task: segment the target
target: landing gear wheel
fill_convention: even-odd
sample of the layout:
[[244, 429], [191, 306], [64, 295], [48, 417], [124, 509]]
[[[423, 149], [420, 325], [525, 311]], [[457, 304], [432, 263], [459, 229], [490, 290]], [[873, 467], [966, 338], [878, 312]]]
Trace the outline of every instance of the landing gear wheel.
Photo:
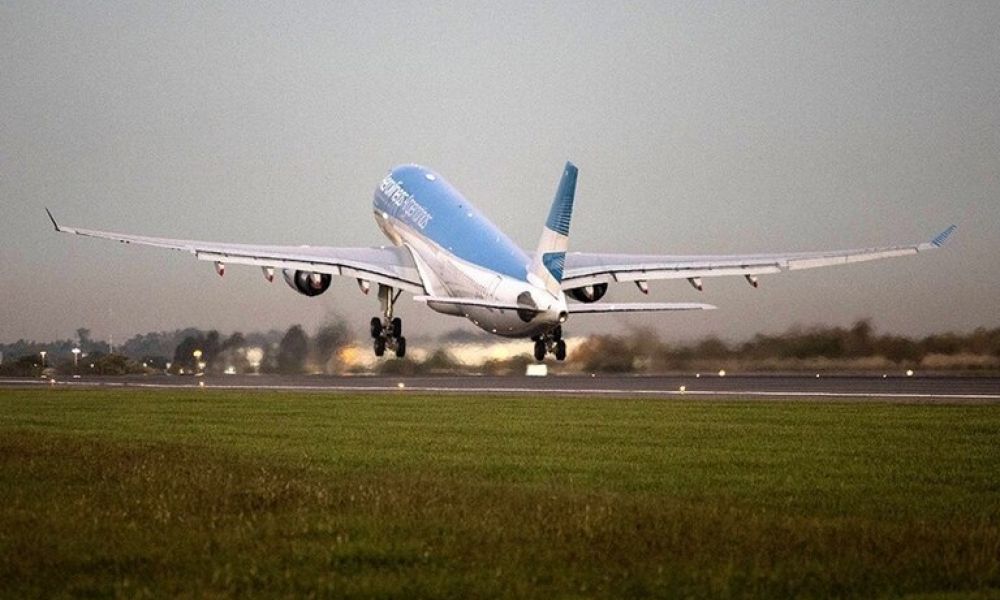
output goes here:
[[404, 358], [406, 350], [406, 341], [405, 337], [399, 337], [396, 341], [395, 353], [397, 358]]
[[557, 361], [561, 361], [565, 360], [566, 356], [566, 344], [564, 340], [560, 339], [556, 343], [555, 350], [554, 354]]
[[402, 326], [401, 319], [398, 317], [391, 319], [389, 330], [390, 337], [397, 338], [402, 338]]
[[373, 317], [370, 322], [370, 334], [373, 339], [377, 339], [381, 337], [383, 328], [381, 321], [378, 317]]
[[377, 357], [380, 357], [384, 355], [386, 347], [385, 340], [379, 337], [374, 340], [374, 352]]
[[544, 360], [546, 353], [546, 346], [543, 340], [537, 340], [534, 345], [534, 358], [540, 362]]

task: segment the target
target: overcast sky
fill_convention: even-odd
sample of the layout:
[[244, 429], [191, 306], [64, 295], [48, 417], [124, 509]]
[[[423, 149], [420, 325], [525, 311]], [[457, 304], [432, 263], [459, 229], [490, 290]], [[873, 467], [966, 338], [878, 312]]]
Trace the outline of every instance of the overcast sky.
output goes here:
[[[622, 330], [629, 324], [652, 324], [671, 340], [713, 333], [732, 340], [797, 324], [844, 324], [868, 316], [881, 331], [915, 334], [1000, 324], [1000, 2], [637, 3], [380, 3], [376, 2], [252, 3], [0, 2], [0, 340], [69, 338], [82, 325], [104, 338], [188, 326], [255, 330], [301, 323], [309, 329], [335, 311], [362, 331], [378, 304], [345, 278], [317, 299], [300, 296], [278, 281], [268, 286], [257, 268], [232, 266], [220, 280], [210, 264], [184, 254], [54, 234], [43, 212], [46, 205], [67, 225], [163, 236], [254, 243], [366, 246], [385, 243], [371, 217], [371, 192], [391, 166], [415, 161], [439, 171], [524, 247], [534, 247], [566, 159], [580, 167], [570, 250], [658, 253], [733, 253], [850, 248], [927, 240], [953, 222], [960, 228], [946, 250], [909, 258], [764, 277], [756, 291], [739, 278], [707, 281], [701, 294], [682, 281], [652, 283], [651, 299], [716, 303], [721, 310], [696, 314], [575, 317], [566, 328], [573, 333]], [[439, 332], [472, 324], [428, 311], [405, 297], [399, 307], [410, 334]], [[614, 301], [643, 299], [630, 283], [608, 294]]]

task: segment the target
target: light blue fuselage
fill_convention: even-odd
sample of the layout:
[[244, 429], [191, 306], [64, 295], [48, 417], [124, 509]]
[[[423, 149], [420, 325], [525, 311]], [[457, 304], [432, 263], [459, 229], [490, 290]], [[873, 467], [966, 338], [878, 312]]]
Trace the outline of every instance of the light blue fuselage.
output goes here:
[[560, 291], [556, 297], [528, 281], [531, 258], [454, 188], [437, 173], [416, 165], [406, 165], [393, 168], [376, 189], [374, 195], [374, 216], [381, 229], [394, 244], [408, 247], [413, 255], [428, 295], [436, 297], [476, 298], [516, 304], [526, 291], [542, 312], [528, 322], [518, 316], [516, 311], [491, 308], [427, 303], [432, 309], [447, 314], [466, 317], [479, 327], [492, 333], [513, 337], [524, 337], [547, 331], [557, 324], [560, 311], [565, 311], [565, 297]]

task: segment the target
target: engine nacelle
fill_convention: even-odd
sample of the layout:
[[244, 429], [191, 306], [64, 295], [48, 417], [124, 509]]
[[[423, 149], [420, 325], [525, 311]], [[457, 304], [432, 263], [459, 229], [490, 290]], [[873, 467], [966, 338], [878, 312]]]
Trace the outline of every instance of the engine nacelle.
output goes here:
[[311, 297], [318, 296], [324, 292], [330, 287], [332, 280], [332, 275], [299, 270], [293, 271], [286, 269], [282, 271], [284, 279], [289, 286], [296, 291], [306, 296]]
[[608, 287], [608, 283], [600, 283], [594, 285], [586, 286], [569, 290], [568, 293], [572, 298], [584, 303], [592, 303], [598, 301], [606, 294]]

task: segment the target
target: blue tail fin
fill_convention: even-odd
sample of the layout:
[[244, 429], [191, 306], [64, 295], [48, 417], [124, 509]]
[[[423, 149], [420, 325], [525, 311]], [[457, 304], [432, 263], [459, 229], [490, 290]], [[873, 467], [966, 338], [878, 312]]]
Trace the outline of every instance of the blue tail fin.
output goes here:
[[536, 285], [542, 285], [552, 293], [557, 294], [561, 287], [566, 252], [568, 248], [568, 239], [574, 202], [578, 170], [571, 162], [567, 162], [563, 173], [535, 254], [530, 274], [537, 278]]
[[563, 236], [568, 237], [573, 208], [578, 170], [571, 162], [567, 162], [546, 222], [547, 228]]

